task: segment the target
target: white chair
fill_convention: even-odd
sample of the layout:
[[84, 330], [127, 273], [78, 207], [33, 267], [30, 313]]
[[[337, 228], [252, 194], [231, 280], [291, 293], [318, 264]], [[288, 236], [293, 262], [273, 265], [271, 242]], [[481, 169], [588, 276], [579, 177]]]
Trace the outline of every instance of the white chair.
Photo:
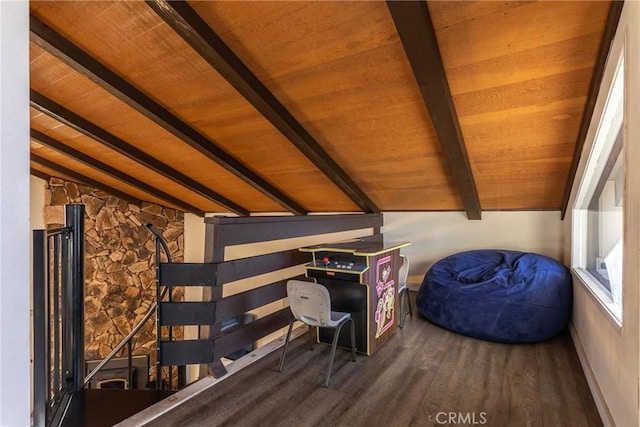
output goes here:
[[288, 345], [295, 320], [299, 320], [309, 326], [310, 341], [313, 342], [313, 336], [314, 328], [329, 328], [334, 329], [334, 335], [332, 345], [329, 365], [323, 387], [328, 387], [337, 344], [341, 329], [347, 322], [351, 322], [351, 340], [352, 360], [355, 361], [355, 327], [350, 313], [331, 311], [331, 302], [328, 290], [320, 284], [290, 279], [287, 283], [287, 293], [293, 318], [291, 319], [278, 370], [282, 372]]
[[[400, 299], [400, 318], [399, 327], [403, 328], [405, 316], [408, 314], [412, 317], [413, 316], [411, 302], [409, 292], [407, 285], [407, 280], [409, 268], [409, 259], [405, 256], [401, 254], [402, 264], [399, 270], [398, 277], [398, 296]], [[404, 310], [404, 298], [403, 298], [406, 294], [406, 302], [408, 305], [408, 313]]]

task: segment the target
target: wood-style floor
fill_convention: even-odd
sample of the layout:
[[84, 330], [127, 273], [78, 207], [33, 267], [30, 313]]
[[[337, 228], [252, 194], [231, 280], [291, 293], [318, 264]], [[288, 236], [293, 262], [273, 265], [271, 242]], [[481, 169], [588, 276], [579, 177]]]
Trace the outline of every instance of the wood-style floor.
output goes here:
[[329, 347], [319, 344], [309, 352], [307, 336], [303, 336], [291, 342], [283, 373], [277, 372], [280, 351], [275, 352], [213, 387], [162, 417], [152, 425], [165, 426], [411, 426], [456, 425], [577, 427], [602, 425], [568, 332], [546, 342], [532, 345], [510, 345], [485, 342], [446, 331], [415, 315], [406, 321], [404, 329], [398, 330], [390, 340], [371, 357], [359, 356], [356, 363], [349, 361], [349, 351], [337, 351], [330, 387], [326, 389], [321, 387], [328, 361]]

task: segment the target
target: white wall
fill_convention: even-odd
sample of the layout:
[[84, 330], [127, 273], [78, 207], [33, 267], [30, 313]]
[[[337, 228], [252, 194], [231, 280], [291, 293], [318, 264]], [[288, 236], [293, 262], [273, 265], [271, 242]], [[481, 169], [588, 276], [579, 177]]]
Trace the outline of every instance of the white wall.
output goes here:
[[[184, 263], [200, 263], [204, 262], [204, 240], [205, 227], [203, 218], [197, 216], [192, 214], [186, 213], [184, 217]], [[185, 301], [200, 301], [202, 298], [202, 287], [185, 287]], [[189, 383], [198, 379], [199, 373], [199, 365], [189, 365], [187, 368], [187, 382]], [[198, 339], [198, 326], [185, 326], [184, 331], [184, 339]]]
[[[605, 425], [639, 426], [640, 349], [639, 311], [640, 295], [638, 290], [640, 282], [640, 167], [640, 82], [637, 77], [640, 73], [640, 2], [625, 2], [612, 50], [615, 59], [624, 47], [623, 42], [626, 36], [625, 71], [625, 108], [627, 115], [625, 125], [625, 173], [626, 185], [624, 197], [624, 259], [623, 282], [623, 312], [622, 327], [617, 324], [578, 276], [574, 274], [574, 301], [572, 334], [586, 375]], [[586, 140], [569, 203], [570, 208], [574, 206], [579, 183], [585, 172], [585, 164], [594, 141], [599, 117], [601, 116], [616, 62], [611, 60], [605, 74], [591, 125]], [[571, 255], [572, 214], [568, 211], [564, 225], [565, 239], [565, 256], [569, 259]]]
[[563, 253], [563, 234], [562, 223], [559, 211], [524, 211], [522, 212], [482, 212], [482, 220], [467, 220], [464, 212], [401, 212], [385, 213], [383, 231], [385, 238], [391, 241], [409, 241], [413, 243], [400, 251], [410, 259], [409, 283], [419, 284], [429, 267], [438, 260], [448, 255], [462, 251], [474, 249], [507, 249], [538, 253], [562, 261]]
[[[29, 220], [30, 224], [30, 234], [35, 229], [45, 229], [44, 215], [45, 193], [45, 181], [37, 177], [31, 176], [30, 181], [29, 202], [30, 216]], [[29, 251], [29, 271], [30, 308], [32, 305], [33, 296], [31, 291], [33, 287], [32, 285], [33, 259], [33, 248], [30, 244]], [[30, 323], [29, 325], [30, 331], [33, 331], [33, 314], [30, 309]], [[30, 354], [33, 355], [33, 340], [30, 341]], [[30, 386], [33, 387], [33, 376], [30, 382]], [[33, 399], [31, 399], [30, 403], [33, 408]], [[31, 370], [33, 367], [33, 361], [31, 364]], [[31, 356], [30, 360], [33, 360], [33, 356]]]
[[[481, 221], [469, 221], [463, 212], [384, 212], [384, 226], [382, 230], [387, 241], [408, 241], [412, 244], [400, 251], [411, 259], [410, 282], [419, 284], [430, 266], [443, 257], [457, 252], [474, 249], [507, 249], [538, 253], [563, 261], [563, 222], [558, 211], [525, 211], [521, 212], [483, 212]], [[185, 262], [202, 262], [204, 247], [204, 219], [186, 213], [185, 218]], [[299, 240], [292, 242], [282, 242], [287, 247], [294, 247], [297, 242], [301, 247], [312, 243]], [[231, 248], [231, 259], [247, 255]], [[346, 234], [333, 236], [337, 240], [352, 237]], [[273, 248], [276, 243], [271, 242], [269, 250]]]
[[45, 186], [46, 182], [43, 180], [34, 176], [30, 176], [30, 191], [29, 195], [30, 203], [30, 230], [39, 229], [44, 229], [45, 227], [44, 215], [45, 195]]
[[27, 426], [30, 422], [30, 385], [29, 248], [29, 142], [29, 45], [28, 1], [0, 1], [0, 188], [0, 292], [0, 426]]
[[[508, 249], [539, 253], [561, 261], [563, 257], [563, 222], [558, 211], [521, 211], [517, 212], [483, 212], [481, 221], [469, 221], [463, 212], [384, 212], [384, 226], [382, 230], [387, 241], [410, 241], [411, 245], [402, 249], [402, 253], [410, 257], [411, 263], [410, 275], [421, 280], [429, 267], [440, 258], [461, 251], [475, 249]], [[185, 214], [185, 262], [202, 262], [204, 247], [204, 219], [190, 214]], [[249, 256], [236, 249], [244, 249], [237, 246], [228, 251], [232, 255], [226, 259]], [[349, 239], [350, 234], [334, 235], [333, 239]], [[312, 244], [299, 239], [293, 242], [302, 246]], [[263, 253], [274, 249], [272, 241]], [[291, 242], [286, 241], [283, 247], [292, 247]]]

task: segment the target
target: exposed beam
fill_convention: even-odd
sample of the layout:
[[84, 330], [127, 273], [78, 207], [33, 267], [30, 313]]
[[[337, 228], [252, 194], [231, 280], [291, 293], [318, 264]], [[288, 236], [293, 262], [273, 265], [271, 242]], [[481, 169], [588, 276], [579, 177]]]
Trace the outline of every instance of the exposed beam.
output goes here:
[[136, 178], [114, 168], [87, 155], [64, 144], [34, 129], [30, 129], [30, 134], [32, 139], [79, 162], [84, 164], [100, 172], [110, 176], [138, 189], [181, 208], [186, 211], [202, 216], [204, 215], [202, 210], [154, 187]]
[[[85, 176], [41, 157], [31, 153], [31, 161], [41, 165], [71, 178], [77, 182], [86, 184], [92, 187], [106, 192], [141, 207], [142, 201], [133, 196]], [[52, 177], [31, 167], [31, 175], [39, 177], [46, 180]]]
[[30, 169], [30, 175], [37, 177], [43, 180], [48, 181], [52, 178], [52, 176], [36, 169], [32, 167]]
[[568, 205], [575, 177], [588, 131], [595, 108], [598, 93], [602, 82], [607, 60], [617, 28], [624, 2], [622, 1], [613, 0], [610, 5], [604, 32], [594, 69], [587, 97], [581, 123], [567, 180], [565, 187], [561, 211], [561, 219], [564, 219]]
[[146, 3], [222, 76], [269, 121], [302, 153], [365, 213], [379, 213], [380, 209], [376, 205], [358, 186], [351, 178], [322, 148], [318, 143], [224, 42], [186, 1], [147, 0]]
[[430, 116], [461, 199], [468, 219], [481, 219], [481, 207], [464, 140], [451, 94], [430, 15], [426, 1], [387, 1], [387, 6], [391, 14]]
[[114, 150], [149, 169], [204, 197], [241, 216], [249, 216], [249, 211], [169, 166], [163, 163], [112, 134], [72, 112], [36, 91], [30, 90], [30, 105], [47, 115]]
[[58, 33], [36, 17], [31, 14], [30, 19], [30, 40], [44, 50], [66, 64], [142, 114], [172, 134], [191, 146], [289, 211], [301, 215], [306, 214], [305, 209], [239, 161], [216, 145], [214, 141], [203, 135], [121, 77]]

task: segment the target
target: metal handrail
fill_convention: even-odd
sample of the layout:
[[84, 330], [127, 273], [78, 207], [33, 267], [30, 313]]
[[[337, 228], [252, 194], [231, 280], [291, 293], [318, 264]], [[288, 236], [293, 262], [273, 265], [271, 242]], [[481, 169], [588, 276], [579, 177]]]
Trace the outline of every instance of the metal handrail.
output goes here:
[[167, 258], [168, 263], [173, 263], [170, 251], [166, 242], [164, 238], [160, 232], [153, 225], [149, 223], [150, 224], [146, 224], [146, 226], [150, 231], [150, 232], [156, 236], [156, 240], [162, 245], [164, 251]]
[[[149, 308], [146, 314], [136, 326], [132, 330], [102, 361], [84, 378], [83, 387], [85, 387], [98, 372], [126, 345], [152, 316], [156, 309], [158, 302], [163, 300], [167, 292], [168, 288], [165, 288], [162, 292], [160, 296]], [[161, 234], [153, 225], [147, 223], [147, 227], [153, 235], [154, 234], [157, 240], [162, 246], [169, 263], [171, 263], [172, 259], [169, 248]]]
[[72, 232], [74, 227], [68, 226], [65, 227], [57, 228], [56, 229], [46, 230], [46, 237], [50, 237], [58, 235], [66, 235]]
[[[156, 300], [150, 307], [148, 311], [143, 318], [132, 330], [105, 358], [86, 376], [84, 380], [83, 387], [87, 385], [96, 374], [127, 344], [150, 318], [151, 318], [155, 310], [157, 304]], [[162, 300], [166, 294], [168, 288], [165, 288], [160, 296], [160, 300]]]

